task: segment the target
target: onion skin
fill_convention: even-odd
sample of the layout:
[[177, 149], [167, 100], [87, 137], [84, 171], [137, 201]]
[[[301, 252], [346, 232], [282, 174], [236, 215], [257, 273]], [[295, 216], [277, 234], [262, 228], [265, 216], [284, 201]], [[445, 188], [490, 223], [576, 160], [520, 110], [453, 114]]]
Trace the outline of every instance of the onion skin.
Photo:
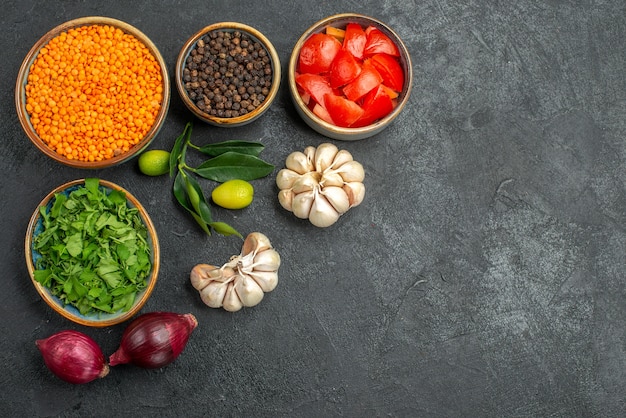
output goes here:
[[109, 367], [106, 363], [105, 358], [98, 344], [90, 337], [80, 332], [72, 330], [66, 330], [57, 333], [45, 339], [36, 340], [35, 344], [42, 354], [45, 364], [51, 372], [64, 381], [74, 384], [83, 384], [106, 376], [109, 372]]
[[172, 363], [181, 353], [184, 349], [192, 332], [198, 325], [197, 319], [191, 314], [180, 314], [168, 312], [151, 312], [139, 316], [129, 324], [122, 336], [120, 347], [109, 358], [109, 365], [113, 366], [121, 364], [132, 364], [139, 367], [148, 368], [160, 368]]

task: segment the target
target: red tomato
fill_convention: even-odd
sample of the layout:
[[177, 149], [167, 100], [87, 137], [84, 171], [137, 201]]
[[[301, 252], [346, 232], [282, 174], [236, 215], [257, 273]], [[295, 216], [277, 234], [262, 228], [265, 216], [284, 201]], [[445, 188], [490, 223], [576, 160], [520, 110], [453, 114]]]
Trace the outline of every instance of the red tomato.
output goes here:
[[351, 125], [351, 127], [361, 127], [369, 125], [389, 114], [393, 110], [394, 106], [392, 100], [386, 92], [383, 85], [380, 85], [379, 87], [373, 90], [364, 97], [362, 107], [364, 111], [360, 118]]
[[366, 36], [365, 32], [359, 24], [355, 23], [350, 23], [346, 25], [346, 26], [343, 44], [343, 48], [351, 53], [355, 58], [359, 59], [363, 59], [363, 55], [366, 42]]
[[392, 56], [399, 56], [400, 54], [398, 48], [390, 38], [380, 30], [370, 25], [365, 31], [367, 39], [364, 51], [364, 56], [370, 56], [379, 53], [385, 53]]
[[397, 98], [399, 95], [399, 93], [397, 91], [393, 90], [385, 85], [383, 84], [381, 84], [381, 86], [387, 94], [392, 100]]
[[320, 104], [316, 104], [312, 110], [312, 112], [316, 115], [321, 119], [329, 123], [334, 125], [335, 124], [327, 109]]
[[404, 73], [397, 59], [387, 54], [380, 53], [375, 55], [368, 61], [380, 74], [383, 80], [383, 84], [398, 92], [402, 90], [404, 83]]
[[327, 94], [334, 94], [330, 86], [328, 77], [316, 74], [297, 74], [295, 79], [297, 84], [307, 93], [308, 93], [315, 102], [324, 105], [324, 96]]
[[323, 73], [328, 71], [332, 62], [342, 45], [337, 39], [332, 36], [322, 33], [315, 33], [310, 36], [303, 44], [299, 54], [299, 66], [298, 70], [302, 73], [318, 74]]
[[337, 126], [348, 127], [360, 118], [364, 111], [358, 104], [341, 96], [330, 94], [325, 95], [325, 106], [333, 121]]
[[382, 77], [373, 66], [364, 66], [357, 78], [345, 86], [342, 90], [346, 97], [350, 100], [355, 101], [362, 97], [370, 91], [379, 86], [382, 82]]
[[349, 51], [341, 49], [337, 54], [330, 67], [330, 87], [335, 88], [340, 87], [354, 80], [361, 72], [361, 65]]

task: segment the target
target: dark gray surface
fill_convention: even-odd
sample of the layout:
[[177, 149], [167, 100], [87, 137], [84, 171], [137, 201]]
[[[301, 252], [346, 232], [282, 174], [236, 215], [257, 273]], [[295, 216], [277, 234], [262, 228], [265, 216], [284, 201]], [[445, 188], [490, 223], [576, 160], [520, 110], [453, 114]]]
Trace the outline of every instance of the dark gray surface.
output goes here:
[[[1, 308], [0, 404], [2, 416], [214, 416], [253, 417], [383, 416], [412, 417], [499, 416], [616, 417], [626, 414], [626, 173], [626, 8], [623, 1], [364, 1], [300, 2], [182, 1], [116, 1], [10, 1], [2, 3], [0, 169], [3, 292]], [[41, 35], [66, 20], [91, 14], [120, 18], [145, 32], [162, 52], [172, 74], [178, 49], [191, 34], [212, 22], [232, 20], [255, 26], [275, 44], [285, 70], [291, 49], [305, 28], [325, 16], [353, 10], [379, 18], [400, 33], [412, 55], [415, 73], [413, 95], [402, 116], [386, 132], [362, 142], [335, 144], [350, 151], [366, 167], [366, 200], [329, 229], [320, 230], [284, 211], [277, 202], [273, 176], [255, 182], [257, 196], [252, 206], [240, 212], [214, 211], [215, 216], [244, 232], [266, 232], [282, 256], [279, 287], [258, 306], [233, 314], [204, 307], [188, 282], [189, 269], [201, 262], [221, 264], [241, 246], [235, 238], [206, 237], [172, 201], [168, 177], [150, 178], [139, 175], [135, 161], [110, 169], [89, 172], [63, 167], [47, 159], [29, 143], [19, 124], [13, 104], [15, 78], [23, 57]], [[33, 342], [62, 329], [77, 329], [93, 336], [107, 355], [116, 350], [124, 325], [103, 329], [84, 328], [64, 320], [45, 305], [31, 285], [24, 262], [23, 239], [29, 217], [42, 197], [58, 184], [91, 174], [125, 186], [140, 199], [154, 220], [162, 245], [161, 273], [157, 287], [143, 311], [165, 310], [194, 313], [201, 323], [177, 362], [159, 371], [117, 366], [106, 378], [80, 387], [63, 383], [46, 370]], [[267, 115], [247, 127], [229, 131], [195, 123], [194, 138], [200, 143], [229, 139], [259, 140], [266, 144], [265, 158], [281, 168], [289, 152], [326, 141], [297, 118], [284, 81], [279, 97]], [[152, 147], [169, 149], [186, 122], [193, 119], [174, 90], [168, 119]]]

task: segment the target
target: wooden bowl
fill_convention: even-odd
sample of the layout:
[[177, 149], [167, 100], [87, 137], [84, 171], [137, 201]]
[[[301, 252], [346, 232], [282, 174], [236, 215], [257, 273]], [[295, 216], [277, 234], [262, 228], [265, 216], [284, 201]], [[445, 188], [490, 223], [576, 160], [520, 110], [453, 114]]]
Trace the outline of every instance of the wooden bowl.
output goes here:
[[[109, 167], [127, 161], [137, 155], [149, 145], [159, 132], [167, 114], [170, 100], [170, 83], [166, 64], [159, 51], [149, 38], [140, 31], [127, 23], [111, 18], [94, 16], [80, 18], [66, 22], [52, 29], [37, 41], [26, 56], [19, 70], [15, 90], [15, 103], [19, 120], [28, 137], [37, 148], [51, 158], [58, 162], [71, 167], [87, 169], [99, 169]], [[51, 40], [71, 30], [92, 25], [111, 26], [119, 29], [126, 34], [133, 36], [143, 44], [154, 58], [160, 67], [161, 86], [162, 90], [160, 106], [152, 124], [141, 140], [128, 150], [120, 149], [119, 153], [109, 158], [93, 161], [69, 158], [60, 154], [46, 142], [42, 139], [31, 123], [31, 115], [27, 110], [27, 95], [26, 90], [29, 74], [41, 51]], [[86, 69], [84, 64], [73, 62], [66, 66], [64, 70], [73, 70], [80, 71]], [[98, 98], [96, 102], [92, 102], [93, 109], [108, 106]], [[86, 99], [80, 98], [85, 104], [88, 99], [95, 99], [95, 95]], [[114, 84], [106, 84], [109, 90], [114, 89]], [[77, 98], [67, 95], [67, 100], [78, 100]]]
[[34, 274], [36, 267], [42, 256], [34, 247], [35, 239], [44, 229], [40, 207], [49, 213], [58, 193], [68, 195], [73, 191], [85, 186], [85, 179], [78, 179], [59, 186], [46, 195], [32, 215], [28, 225], [25, 242], [25, 251], [27, 268], [33, 284], [38, 293], [53, 310], [69, 320], [82, 325], [94, 327], [102, 327], [111, 326], [126, 321], [137, 313], [148, 300], [156, 284], [160, 265], [160, 249], [157, 234], [153, 224], [146, 211], [135, 197], [123, 188], [111, 182], [103, 180], [99, 180], [99, 187], [107, 193], [116, 190], [125, 193], [128, 207], [136, 208], [147, 231], [147, 242], [151, 251], [151, 270], [146, 280], [146, 286], [136, 295], [132, 307], [126, 311], [119, 311], [115, 313], [105, 313], [81, 314], [75, 306], [65, 303], [58, 297], [52, 294], [51, 290], [36, 280]]
[[[234, 22], [220, 22], [205, 27], [197, 32], [187, 40], [181, 49], [178, 56], [175, 69], [175, 83], [180, 96], [187, 108], [199, 119], [211, 125], [222, 127], [236, 127], [245, 125], [257, 119], [269, 109], [276, 96], [279, 89], [281, 77], [281, 67], [279, 57], [272, 43], [259, 31], [245, 24]], [[201, 38], [214, 31], [234, 32], [238, 31], [247, 34], [254, 40], [259, 42], [266, 51], [270, 59], [272, 71], [272, 78], [270, 90], [260, 105], [253, 110], [243, 115], [228, 117], [221, 117], [210, 114], [198, 107], [190, 97], [185, 85], [183, 76], [187, 60]]]
[[[288, 69], [288, 79], [290, 95], [298, 113], [308, 126], [323, 135], [333, 139], [351, 141], [364, 139], [377, 134], [389, 126], [400, 114], [408, 101], [412, 88], [413, 74], [410, 56], [408, 51], [401, 39], [392, 29], [382, 22], [374, 18], [354, 13], [344, 13], [330, 16], [315, 23], [304, 32], [296, 43], [291, 54]], [[364, 28], [368, 26], [373, 26], [379, 29], [391, 39], [400, 51], [399, 61], [404, 73], [404, 86], [397, 99], [397, 104], [391, 113], [368, 126], [355, 128], [347, 127], [340, 127], [323, 120], [319, 117], [309, 108], [300, 95], [295, 78], [297, 70], [300, 51], [304, 43], [312, 34], [324, 32], [328, 26], [344, 29], [348, 23], [358, 23]]]

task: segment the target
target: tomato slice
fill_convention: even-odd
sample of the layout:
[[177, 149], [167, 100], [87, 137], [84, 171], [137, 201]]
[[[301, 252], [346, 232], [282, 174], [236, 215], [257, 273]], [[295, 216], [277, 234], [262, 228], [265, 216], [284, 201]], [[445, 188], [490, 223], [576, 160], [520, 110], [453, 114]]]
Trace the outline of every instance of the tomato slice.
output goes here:
[[382, 77], [374, 67], [370, 65], [371, 66], [364, 66], [357, 78], [345, 86], [342, 90], [346, 97], [350, 100], [355, 101], [362, 97], [369, 92], [380, 85], [382, 82]]
[[338, 51], [342, 48], [342, 44], [334, 37], [323, 33], [314, 33], [302, 45], [299, 55], [299, 72], [303, 73], [318, 74], [327, 72]]
[[337, 126], [348, 127], [360, 118], [365, 111], [356, 103], [343, 97], [332, 94], [326, 94], [324, 102], [329, 114], [333, 121]]
[[328, 77], [317, 74], [298, 74], [295, 79], [296, 83], [307, 93], [308, 93], [315, 102], [324, 105], [324, 96], [327, 94], [334, 94], [330, 86]]
[[400, 56], [399, 50], [393, 41], [385, 34], [377, 28], [370, 26], [365, 30], [367, 38], [364, 50], [364, 56], [371, 56], [378, 53], [385, 53], [392, 56]]
[[343, 48], [351, 53], [355, 58], [359, 59], [363, 59], [365, 46], [367, 38], [365, 32], [359, 24], [355, 23], [348, 23], [346, 26], [343, 44]]
[[364, 111], [360, 118], [351, 125], [353, 127], [361, 127], [369, 125], [389, 114], [393, 110], [394, 106], [393, 102], [385, 90], [384, 86], [381, 85], [367, 94], [364, 98], [362, 107]]
[[368, 62], [372, 64], [380, 74], [383, 80], [383, 84], [398, 92], [402, 91], [404, 83], [404, 73], [397, 59], [389, 55], [383, 53], [379, 53], [371, 57], [371, 58]]
[[332, 119], [329, 112], [328, 111], [323, 105], [319, 104], [315, 104], [315, 105], [311, 111], [321, 119], [329, 123], [334, 125], [335, 123]]
[[397, 98], [399, 96], [399, 92], [396, 91], [390, 88], [383, 84], [381, 84], [381, 86], [387, 94], [392, 100]]
[[361, 72], [361, 65], [349, 51], [341, 49], [337, 54], [330, 67], [330, 86], [333, 88], [338, 88], [354, 80]]

